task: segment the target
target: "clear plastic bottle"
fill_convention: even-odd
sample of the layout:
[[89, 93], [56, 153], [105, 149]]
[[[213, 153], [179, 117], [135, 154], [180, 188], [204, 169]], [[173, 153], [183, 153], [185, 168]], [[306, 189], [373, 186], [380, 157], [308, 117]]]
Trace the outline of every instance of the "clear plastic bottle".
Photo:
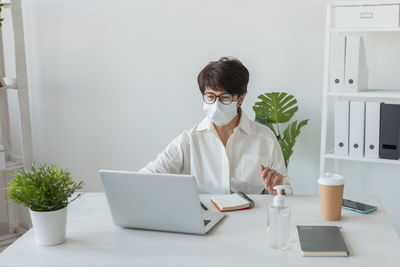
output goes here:
[[284, 205], [284, 198], [281, 194], [281, 191], [287, 187], [280, 185], [273, 188], [278, 191], [278, 195], [274, 197], [273, 203], [268, 207], [267, 228], [267, 241], [270, 247], [277, 249], [288, 249], [290, 246], [290, 240], [291, 218], [291, 212], [290, 207]]

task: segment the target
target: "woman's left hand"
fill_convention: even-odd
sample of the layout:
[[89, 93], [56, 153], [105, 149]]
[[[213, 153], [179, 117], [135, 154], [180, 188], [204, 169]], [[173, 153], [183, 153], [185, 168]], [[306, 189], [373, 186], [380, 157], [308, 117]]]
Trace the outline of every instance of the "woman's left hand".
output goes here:
[[277, 185], [282, 185], [283, 181], [283, 176], [276, 171], [271, 169], [271, 168], [260, 165], [260, 172], [263, 183], [265, 188], [268, 192], [268, 193], [272, 195], [276, 195], [277, 191], [272, 188]]

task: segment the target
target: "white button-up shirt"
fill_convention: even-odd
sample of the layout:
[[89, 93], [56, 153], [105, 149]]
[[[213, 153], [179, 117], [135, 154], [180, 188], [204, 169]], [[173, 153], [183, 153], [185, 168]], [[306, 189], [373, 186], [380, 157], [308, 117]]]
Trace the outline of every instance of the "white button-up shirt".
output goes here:
[[242, 112], [239, 123], [228, 140], [225, 147], [219, 137], [212, 122], [207, 117], [191, 129], [185, 131], [177, 137], [158, 155], [156, 159], [140, 170], [141, 172], [152, 173], [190, 174], [196, 177], [199, 193], [225, 194], [240, 191], [247, 193], [262, 193], [264, 186], [260, 173], [260, 164], [275, 170], [283, 176], [283, 184], [288, 185], [290, 189], [285, 190], [286, 195], [292, 193], [284, 161], [280, 145], [272, 130], [265, 126], [251, 120]]

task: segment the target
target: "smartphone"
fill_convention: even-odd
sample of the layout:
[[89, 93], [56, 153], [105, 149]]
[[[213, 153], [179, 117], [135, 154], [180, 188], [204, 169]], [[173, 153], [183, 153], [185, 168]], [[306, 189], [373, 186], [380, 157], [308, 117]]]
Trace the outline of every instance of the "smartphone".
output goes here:
[[343, 199], [342, 206], [343, 208], [365, 214], [375, 211], [378, 208], [374, 206], [361, 203], [346, 199]]

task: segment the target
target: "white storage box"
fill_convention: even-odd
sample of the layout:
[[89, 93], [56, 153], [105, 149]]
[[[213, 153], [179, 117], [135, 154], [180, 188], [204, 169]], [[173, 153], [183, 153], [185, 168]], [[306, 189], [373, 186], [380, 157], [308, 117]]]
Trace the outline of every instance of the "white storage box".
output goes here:
[[395, 27], [399, 27], [400, 4], [372, 5], [342, 5], [337, 4], [335, 8], [335, 27], [340, 28], [381, 28], [386, 27], [390, 28]]

